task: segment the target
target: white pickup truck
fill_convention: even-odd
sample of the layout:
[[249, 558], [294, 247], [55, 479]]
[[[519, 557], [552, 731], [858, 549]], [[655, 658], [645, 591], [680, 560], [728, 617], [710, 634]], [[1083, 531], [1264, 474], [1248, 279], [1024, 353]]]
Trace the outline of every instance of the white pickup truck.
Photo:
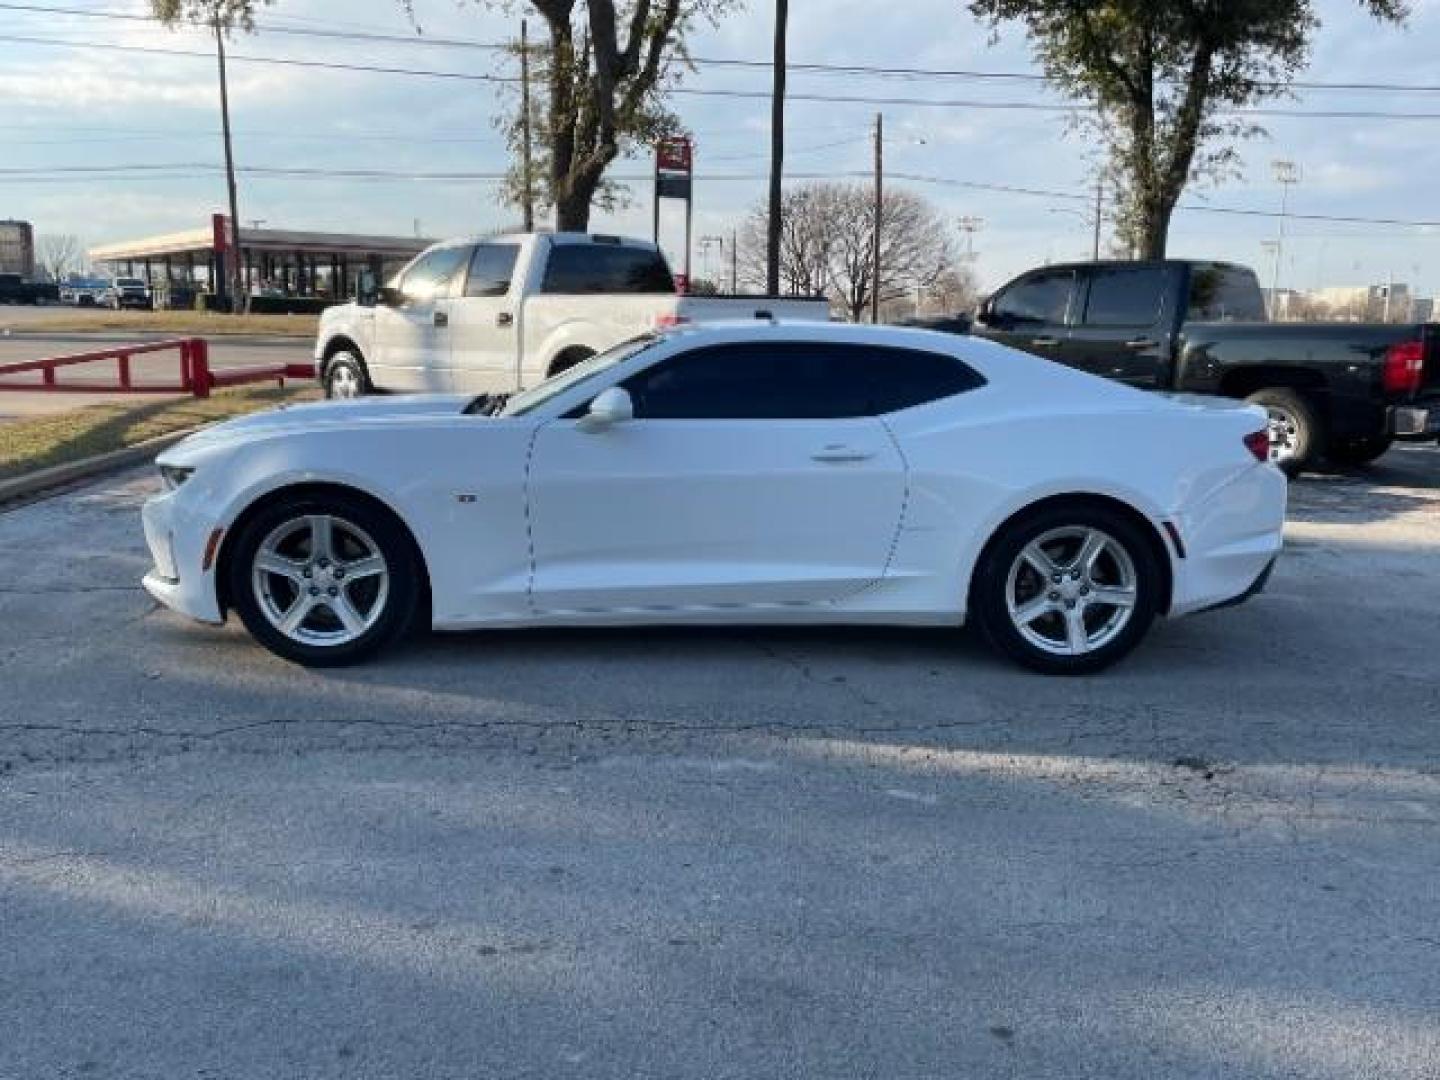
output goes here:
[[822, 298], [679, 296], [665, 258], [653, 243], [608, 236], [560, 233], [511, 235], [444, 242], [423, 252], [374, 295], [323, 311], [315, 352], [316, 373], [329, 397], [350, 397], [372, 392], [438, 392], [505, 393], [528, 387], [642, 333], [686, 323], [755, 318], [827, 321], [829, 304]]

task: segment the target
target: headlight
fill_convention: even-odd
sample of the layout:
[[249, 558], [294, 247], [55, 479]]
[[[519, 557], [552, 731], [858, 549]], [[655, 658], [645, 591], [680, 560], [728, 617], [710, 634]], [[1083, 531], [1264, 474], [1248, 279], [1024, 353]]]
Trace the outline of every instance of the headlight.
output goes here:
[[167, 465], [159, 465], [159, 471], [167, 490], [175, 490], [187, 481], [195, 471], [194, 467], [183, 467]]

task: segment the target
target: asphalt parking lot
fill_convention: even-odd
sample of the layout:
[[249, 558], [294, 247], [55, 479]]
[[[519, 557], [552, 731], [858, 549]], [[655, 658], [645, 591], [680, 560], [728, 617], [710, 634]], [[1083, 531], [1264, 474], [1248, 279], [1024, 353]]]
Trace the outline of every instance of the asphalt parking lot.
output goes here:
[[853, 1077], [1437, 1077], [1440, 1060], [1440, 447], [1397, 449], [1375, 469], [1294, 484], [1287, 553], [1266, 595], [1243, 608], [1164, 625], [1129, 663], [1096, 680], [1046, 680], [1001, 664], [961, 633], [881, 631], [516, 632], [428, 638], [361, 669], [307, 673], [264, 654], [235, 627], [207, 630], [159, 610], [137, 586], [147, 561], [135, 511], [154, 483], [146, 470], [0, 515], [0, 1077], [424, 1078]]

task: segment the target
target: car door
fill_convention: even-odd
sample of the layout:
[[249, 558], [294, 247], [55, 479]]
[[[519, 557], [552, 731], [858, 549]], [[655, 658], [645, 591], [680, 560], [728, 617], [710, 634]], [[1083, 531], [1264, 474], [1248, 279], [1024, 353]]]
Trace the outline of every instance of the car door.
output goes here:
[[1177, 321], [1171, 308], [1180, 294], [1180, 267], [1157, 263], [1095, 265], [1083, 270], [1074, 324], [1059, 359], [1071, 366], [1142, 388], [1153, 389], [1161, 385], [1173, 344], [1171, 328]]
[[1070, 332], [1068, 324], [1076, 289], [1076, 274], [1073, 268], [1057, 267], [1038, 270], [1023, 276], [997, 292], [983, 308], [973, 328], [973, 334], [1050, 359], [1062, 360]]
[[833, 346], [766, 342], [705, 347], [669, 356], [624, 383], [634, 402], [635, 419], [590, 434], [572, 418], [554, 421], [537, 433], [528, 490], [534, 546], [533, 606], [539, 614], [695, 612], [782, 606], [817, 606], [845, 599], [882, 577], [899, 528], [905, 490], [904, 464], [884, 424], [867, 411], [860, 380], [846, 372]]
[[477, 394], [519, 390], [519, 331], [515, 301], [512, 295], [512, 282], [520, 248], [516, 242], [478, 243], [471, 257], [463, 289], [450, 303], [451, 389]]
[[373, 355], [367, 358], [375, 385], [386, 390], [405, 392], [440, 392], [450, 389], [450, 299], [471, 254], [469, 246], [449, 246], [428, 251], [404, 270], [394, 283], [389, 302], [378, 304], [375, 310]]

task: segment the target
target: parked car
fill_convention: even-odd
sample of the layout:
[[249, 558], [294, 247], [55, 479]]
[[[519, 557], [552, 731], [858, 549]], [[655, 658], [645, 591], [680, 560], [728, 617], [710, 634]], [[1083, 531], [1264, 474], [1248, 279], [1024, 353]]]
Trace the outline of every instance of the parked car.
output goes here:
[[105, 294], [104, 304], [117, 311], [124, 309], [153, 310], [154, 299], [148, 282], [143, 279], [131, 277], [116, 277]]
[[861, 623], [949, 626], [972, 621], [1001, 652], [1045, 673], [1095, 672], [1130, 652], [1156, 618], [1237, 603], [1262, 589], [1281, 548], [1287, 482], [1270, 461], [1264, 411], [1215, 398], [1174, 399], [1144, 394], [981, 340], [884, 326], [732, 324], [642, 336], [515, 396], [432, 395], [315, 403], [231, 421], [196, 434], [158, 457], [167, 490], [145, 504], [142, 521], [155, 564], [144, 585], [160, 602], [201, 621], [220, 623], [232, 609], [257, 640], [284, 658], [315, 666], [356, 662], [402, 634], [423, 611], [436, 628], [660, 624]]
[[315, 352], [317, 375], [330, 397], [350, 397], [373, 391], [409, 392], [430, 391], [501, 392], [531, 386], [623, 341], [652, 329], [685, 323], [742, 318], [828, 319], [828, 301], [769, 297], [692, 297], [678, 295], [670, 269], [654, 243], [586, 234], [519, 234], [442, 243], [424, 252], [402, 270], [388, 286], [359, 301], [326, 309], [322, 316]]
[[1326, 459], [1346, 465], [1368, 463], [1383, 454], [1396, 439], [1435, 439], [1440, 433], [1440, 326], [1342, 323], [1266, 323], [1261, 290], [1252, 270], [1226, 263], [1171, 260], [1155, 262], [1067, 264], [1032, 270], [997, 291], [979, 310], [972, 333], [1146, 390], [1187, 391], [1244, 399], [1265, 408], [1270, 418], [1273, 460], [1292, 475]]
[[102, 278], [70, 277], [60, 285], [59, 298], [60, 303], [78, 307], [97, 307], [106, 300], [110, 284], [108, 280]]
[[37, 305], [59, 301], [59, 291], [56, 285], [48, 283], [37, 283], [27, 282], [20, 274], [0, 274], [0, 304], [15, 305]]

